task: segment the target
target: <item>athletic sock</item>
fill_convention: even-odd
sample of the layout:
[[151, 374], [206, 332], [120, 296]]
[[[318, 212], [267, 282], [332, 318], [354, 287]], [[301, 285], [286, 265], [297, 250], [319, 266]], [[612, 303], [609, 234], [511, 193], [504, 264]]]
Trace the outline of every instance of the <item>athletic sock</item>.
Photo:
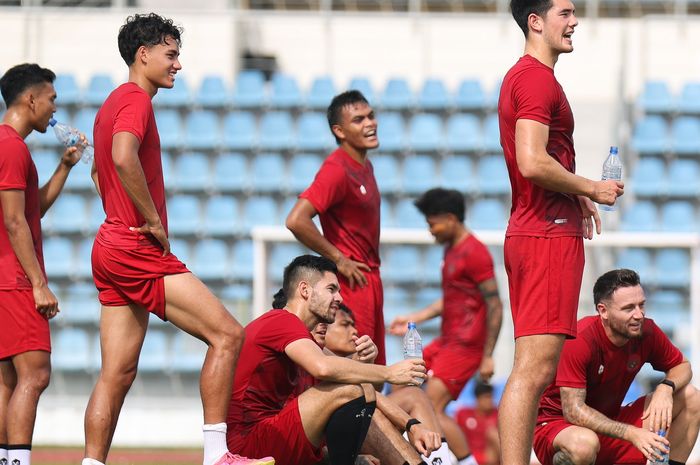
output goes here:
[[364, 395], [363, 395], [341, 406], [331, 416], [325, 428], [326, 438], [330, 462], [334, 465], [353, 465], [368, 431], [372, 416], [376, 407], [376, 402], [366, 402]]
[[669, 460], [669, 465], [686, 465], [686, 463], [685, 462], [681, 462], [672, 460]]
[[215, 424], [207, 424], [203, 425], [204, 443], [204, 456], [203, 465], [212, 465], [228, 452], [228, 448], [226, 440], [227, 427], [227, 423], [219, 423]]
[[443, 439], [441, 445], [438, 449], [431, 453], [429, 457], [421, 456], [421, 458], [429, 465], [451, 465], [452, 461], [451, 460], [449, 451], [447, 443], [445, 439]]
[[8, 455], [8, 449], [7, 451], [8, 445], [6, 444], [0, 444], [0, 465], [7, 465]]
[[458, 465], [478, 465], [478, 463], [475, 459], [473, 455], [471, 453], [461, 459], [458, 459]]
[[104, 463], [97, 461], [99, 460], [88, 458], [84, 458], [82, 461], [81, 465], [105, 465]]
[[31, 465], [31, 445], [25, 444], [20, 445], [8, 445], [8, 464], [21, 465]]

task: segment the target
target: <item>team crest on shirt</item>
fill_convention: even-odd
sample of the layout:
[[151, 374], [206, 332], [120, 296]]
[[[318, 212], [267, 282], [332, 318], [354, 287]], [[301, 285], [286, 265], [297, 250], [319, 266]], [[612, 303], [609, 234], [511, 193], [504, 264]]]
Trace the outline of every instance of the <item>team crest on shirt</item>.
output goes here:
[[364, 195], [368, 194], [367, 193], [367, 191], [364, 185], [360, 185], [360, 192]]
[[630, 372], [634, 370], [639, 366], [640, 362], [639, 356], [637, 356], [629, 359], [627, 364], [627, 368]]

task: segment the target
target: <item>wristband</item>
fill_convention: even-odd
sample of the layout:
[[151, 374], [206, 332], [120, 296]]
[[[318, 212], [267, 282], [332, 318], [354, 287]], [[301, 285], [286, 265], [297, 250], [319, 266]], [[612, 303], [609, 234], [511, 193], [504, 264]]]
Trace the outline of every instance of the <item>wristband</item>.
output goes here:
[[663, 384], [668, 386], [672, 388], [672, 392], [676, 393], [675, 392], [676, 388], [675, 383], [667, 378], [665, 378], [658, 384]]
[[422, 423], [418, 420], [414, 418], [412, 418], [408, 420], [405, 427], [405, 431], [406, 433], [410, 433], [410, 430], [412, 426], [417, 424], [421, 424]]

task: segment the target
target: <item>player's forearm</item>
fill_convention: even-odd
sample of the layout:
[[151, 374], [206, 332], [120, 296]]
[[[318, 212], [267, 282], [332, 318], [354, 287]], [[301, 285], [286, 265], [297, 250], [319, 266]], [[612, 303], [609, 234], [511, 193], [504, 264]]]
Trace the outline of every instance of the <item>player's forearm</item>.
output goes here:
[[612, 420], [598, 411], [585, 404], [586, 389], [561, 388], [561, 396], [563, 416], [569, 423], [589, 429], [599, 434], [602, 434], [614, 438], [628, 440], [627, 436], [627, 432], [630, 425]]
[[160, 223], [160, 218], [158, 214], [148, 188], [142, 167], [137, 155], [129, 160], [124, 161], [120, 163], [115, 163], [116, 172], [127, 194], [136, 207], [148, 224], [156, 224]]
[[690, 363], [688, 360], [685, 360], [678, 365], [672, 368], [666, 372], [666, 378], [673, 382], [675, 384], [675, 388], [674, 392], [678, 392], [690, 383], [690, 381], [692, 378], [692, 371]]
[[324, 357], [328, 360], [321, 360], [319, 364], [310, 370], [307, 369], [311, 375], [320, 380], [348, 384], [358, 384], [367, 383], [376, 384], [388, 381], [388, 371], [387, 367], [382, 365], [366, 364], [342, 357]]
[[32, 240], [31, 232], [25, 218], [16, 218], [5, 218], [5, 226], [7, 231], [10, 244], [32, 286], [36, 287], [47, 284], [38, 261]]
[[300, 242], [310, 249], [331, 260], [336, 263], [343, 257], [342, 253], [322, 235], [314, 223], [311, 218], [303, 217], [299, 215], [287, 217], [286, 226]]
[[593, 195], [594, 189], [593, 181], [570, 172], [554, 159], [545, 152], [532, 155], [527, 162], [519, 162], [518, 165], [521, 173], [524, 177], [540, 187], [552, 191], [557, 192], [574, 194], [589, 197]]
[[64, 186], [71, 168], [60, 162], [58, 166], [51, 177], [39, 191], [41, 216], [43, 216], [53, 204], [60, 193]]
[[418, 322], [425, 321], [436, 317], [442, 314], [443, 306], [443, 302], [442, 297], [428, 306], [407, 316], [413, 321]]
[[495, 296], [496, 297], [491, 297], [486, 300], [487, 308], [487, 334], [484, 349], [485, 355], [490, 356], [493, 354], [502, 324], [503, 313], [502, 308], [502, 303], [499, 297]]

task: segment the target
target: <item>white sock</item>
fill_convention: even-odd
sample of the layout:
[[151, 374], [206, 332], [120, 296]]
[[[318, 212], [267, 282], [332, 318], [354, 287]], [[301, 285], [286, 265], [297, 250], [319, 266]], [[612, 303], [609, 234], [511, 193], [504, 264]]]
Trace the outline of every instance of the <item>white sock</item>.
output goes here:
[[31, 465], [31, 453], [30, 449], [8, 449], [8, 463], [11, 464], [17, 461], [16, 465]]
[[219, 423], [217, 424], [207, 424], [203, 425], [204, 443], [204, 456], [203, 465], [212, 465], [229, 451], [228, 450], [226, 439], [227, 425], [226, 423]]
[[[0, 465], [6, 465], [8, 457], [8, 453], [7, 446], [8, 445], [4, 444], [0, 446]], [[1, 461], [5, 460], [5, 462], [4, 463]]]
[[84, 458], [82, 461], [81, 465], [105, 465], [104, 463], [100, 462], [97, 460], [89, 458]]
[[443, 440], [439, 449], [436, 450], [427, 457], [421, 455], [421, 458], [429, 465], [449, 465], [453, 464], [448, 447], [447, 442]]
[[470, 454], [462, 459], [458, 460], [458, 464], [461, 465], [478, 465], [478, 464], [473, 455], [474, 454]]

